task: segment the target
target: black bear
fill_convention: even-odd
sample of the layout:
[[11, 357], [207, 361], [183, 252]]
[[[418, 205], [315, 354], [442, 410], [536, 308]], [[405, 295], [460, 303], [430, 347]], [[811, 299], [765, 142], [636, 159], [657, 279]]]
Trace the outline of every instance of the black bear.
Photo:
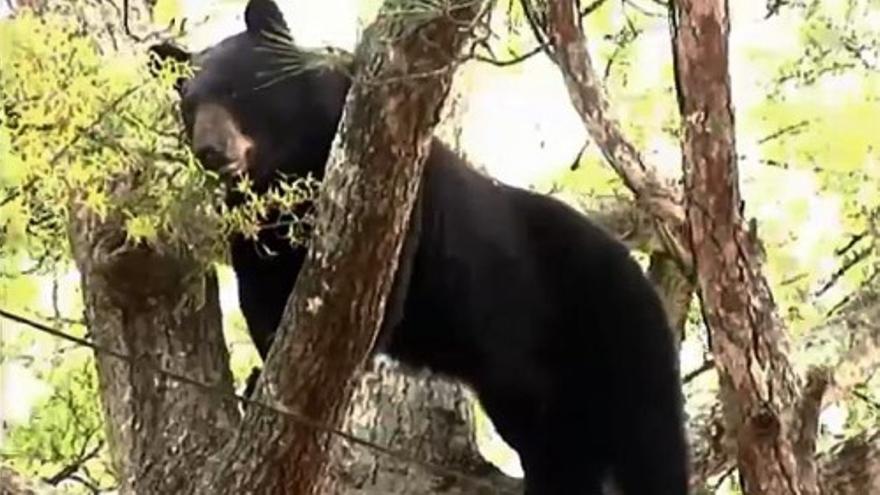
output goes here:
[[[683, 405], [674, 343], [660, 299], [623, 244], [567, 205], [547, 197], [499, 183], [477, 172], [436, 139], [425, 167], [418, 204], [404, 249], [378, 350], [406, 364], [454, 377], [472, 387], [504, 440], [518, 452], [525, 474], [527, 495], [601, 494], [605, 481], [611, 478], [625, 495], [685, 495], [687, 491], [687, 455], [683, 424]], [[262, 192], [285, 174], [322, 176], [351, 81], [344, 71], [323, 66], [284, 74], [277, 45], [283, 37], [296, 50], [282, 14], [271, 0], [250, 0], [245, 12], [246, 30], [194, 55], [167, 44], [152, 47], [155, 56], [194, 62], [195, 76], [179, 84], [183, 121], [191, 147], [204, 166], [231, 178], [245, 173]], [[275, 254], [267, 257], [254, 243], [235, 236], [231, 241], [232, 261], [239, 285], [241, 307], [258, 351], [264, 359], [305, 256], [303, 247], [291, 247], [281, 231], [265, 230], [260, 238]], [[282, 36], [271, 36], [274, 49], [265, 49], [268, 31]]]

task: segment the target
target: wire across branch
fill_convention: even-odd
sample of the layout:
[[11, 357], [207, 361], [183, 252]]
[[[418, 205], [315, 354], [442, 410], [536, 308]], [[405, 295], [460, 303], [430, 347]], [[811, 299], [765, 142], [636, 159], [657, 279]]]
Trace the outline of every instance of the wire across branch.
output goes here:
[[139, 360], [132, 356], [70, 334], [31, 319], [25, 316], [0, 308], [0, 317], [10, 320], [37, 331], [121, 360], [131, 365], [137, 365], [142, 369], [146, 369], [177, 382], [193, 386], [223, 399], [232, 400], [245, 405], [257, 407], [285, 417], [303, 426], [338, 437], [353, 444], [361, 446], [373, 451], [422, 468], [437, 475], [454, 477], [473, 486], [492, 490], [497, 493], [513, 495], [514, 492], [502, 489], [490, 482], [473, 475], [414, 457], [404, 452], [381, 445], [346, 432], [325, 425], [301, 414], [286, 409], [279, 405], [271, 405], [220, 389], [220, 388], [163, 368], [150, 362]]

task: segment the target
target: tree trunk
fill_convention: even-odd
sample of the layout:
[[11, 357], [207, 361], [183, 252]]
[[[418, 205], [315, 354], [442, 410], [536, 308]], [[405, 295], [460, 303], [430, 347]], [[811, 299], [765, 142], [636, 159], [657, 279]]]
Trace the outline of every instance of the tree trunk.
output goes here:
[[[110, 449], [122, 493], [158, 491], [170, 494], [185, 485], [193, 467], [201, 466], [209, 454], [219, 448], [238, 423], [239, 415], [235, 402], [218, 400], [218, 393], [231, 396], [233, 388], [227, 350], [223, 335], [216, 276], [184, 254], [163, 253], [156, 249], [125, 246], [122, 218], [109, 218], [104, 222], [73, 205], [69, 233], [75, 261], [81, 276], [87, 322], [91, 338], [102, 347], [130, 357], [127, 361], [101, 352], [95, 356]], [[213, 386], [216, 392], [184, 384], [166, 374], [157, 373], [158, 368]], [[153, 480], [145, 475], [156, 465], [174, 465], [161, 478]], [[175, 445], [175, 452], [165, 447]]]
[[580, 15], [579, 2], [569, 0], [550, 3], [547, 19], [547, 28], [553, 59], [560, 69], [573, 105], [584, 124], [589, 135], [593, 139], [608, 163], [618, 174], [635, 197], [637, 204], [648, 217], [660, 242], [658, 248], [652, 250], [650, 277], [660, 294], [678, 343], [683, 337], [684, 326], [694, 289], [691, 273], [690, 258], [684, 226], [684, 215], [679, 191], [664, 182], [656, 173], [655, 168], [645, 163], [640, 153], [624, 135], [619, 126], [610, 114], [610, 106], [600, 80], [596, 77], [584, 34], [577, 21]]
[[[240, 417], [228, 399], [231, 385], [222, 337], [214, 276], [184, 254], [121, 246], [118, 221], [103, 222], [80, 215], [71, 217], [71, 241], [82, 275], [91, 335], [98, 342], [121, 353], [138, 357], [134, 365], [102, 354], [96, 356], [109, 440], [114, 443], [113, 456], [125, 491], [176, 493], [186, 477], [204, 468], [205, 454], [214, 452], [233, 433]], [[435, 379], [400, 376], [381, 364], [365, 375], [354, 401], [348, 427], [360, 434], [369, 428], [373, 439], [425, 459], [478, 474], [482, 469], [474, 456], [475, 446], [461, 444], [468, 436], [461, 422], [468, 414], [462, 390]], [[880, 445], [875, 434], [861, 436], [818, 458], [825, 493], [856, 494], [880, 492]], [[377, 482], [369, 490], [364, 482], [368, 468], [354, 468], [353, 483], [340, 493], [378, 493], [382, 487], [395, 488], [394, 473], [414, 479], [401, 462], [375, 456], [369, 450], [362, 459], [385, 463], [375, 469]], [[591, 87], [589, 78], [566, 78], [570, 88], [588, 97], [577, 107], [596, 135], [616, 136], [603, 121], [604, 104], [600, 92], [588, 93], [576, 85]], [[110, 16], [93, 14], [83, 21], [108, 50], [123, 37], [117, 12]], [[434, 493], [456, 484], [448, 478], [434, 476], [416, 480], [405, 493]], [[678, 197], [675, 192], [647, 193], [661, 200], [646, 202], [669, 210], [655, 215], [672, 223], [678, 216], [674, 202], [661, 199]], [[216, 393], [154, 373], [156, 366], [215, 385]], [[612, 163], [641, 167], [640, 161], [605, 151]], [[635, 177], [627, 185], [653, 185], [653, 180], [639, 180], [639, 175], [619, 169]], [[144, 276], [135, 287], [126, 284], [134, 272]], [[0, 493], [12, 478], [0, 470]], [[18, 2], [22, 6], [30, 3], [66, 6], [66, 2]], [[602, 150], [635, 151], [634, 147], [607, 147]], [[423, 444], [417, 442], [422, 434], [431, 439]], [[466, 494], [468, 485], [462, 483], [457, 489]], [[601, 146], [615, 144], [609, 140], [596, 142]], [[135, 31], [147, 29], [138, 21]], [[859, 352], [861, 357], [877, 357], [869, 353]], [[503, 480], [497, 486], [501, 492], [506, 484]], [[460, 419], [449, 416], [453, 410]], [[457, 493], [453, 487], [444, 493]], [[560, 36], [553, 43], [566, 41]], [[347, 471], [333, 471], [335, 476]]]
[[481, 2], [457, 1], [437, 11], [420, 10], [412, 15], [380, 12], [379, 19], [369, 29], [355, 57], [357, 72], [318, 203], [318, 216], [307, 260], [297, 282], [255, 392], [257, 400], [287, 411], [286, 415], [260, 407], [249, 408], [238, 434], [220, 454], [220, 461], [200, 482], [199, 492], [338, 493], [338, 478], [326, 477], [329, 435], [293, 418], [297, 415], [338, 431], [342, 425], [354, 385], [353, 379], [370, 351], [379, 328], [418, 186], [421, 170], [444, 99], [450, 86], [456, 56], [469, 36], [472, 23], [481, 10]]
[[[646, 163], [637, 149], [625, 136], [609, 110], [610, 106], [600, 79], [596, 75], [586, 43], [586, 37], [579, 24], [580, 2], [572, 0], [557, 0], [549, 4], [546, 30], [552, 57], [561, 72], [574, 108], [582, 120], [589, 135], [600, 150], [608, 163], [622, 179], [624, 184], [633, 194], [639, 207], [648, 215], [665, 250], [677, 260], [687, 273], [692, 269], [685, 228], [685, 218], [680, 191], [662, 179], [656, 172], [655, 168]], [[521, 0], [527, 5], [534, 0]]]
[[[628, 144], [609, 114], [609, 107], [600, 80], [596, 77], [583, 33], [577, 22], [576, 1], [559, 1], [551, 4], [548, 10], [546, 31], [552, 57], [561, 70], [574, 107], [584, 122], [588, 132], [612, 167], [616, 170], [650, 216], [658, 237], [665, 249], [688, 274], [693, 269], [692, 262], [690, 224], [678, 199], [682, 196], [673, 184], [662, 184], [644, 163], [634, 147]], [[796, 382], [785, 358], [784, 349], [771, 344], [772, 352], [757, 350], [757, 373], [776, 372], [784, 390], [788, 383], [788, 397], [774, 396], [774, 400], [791, 408], [783, 413], [796, 443], [797, 461], [790, 461], [798, 466], [797, 478], [802, 479], [806, 490], [798, 493], [808, 493], [815, 480], [814, 460], [815, 422], [828, 379], [814, 380], [807, 395], [796, 397]], [[729, 459], [742, 439], [734, 436], [741, 432], [740, 389], [736, 389], [732, 380], [721, 372], [722, 392], [720, 396], [724, 414], [713, 412], [690, 425], [697, 437], [693, 443], [695, 458], [693, 486], [700, 485], [707, 476], [717, 474], [731, 464]], [[846, 369], [870, 369], [876, 360], [864, 358], [865, 352], [855, 358], [848, 356]], [[775, 335], [767, 336], [768, 341], [780, 343], [781, 327], [776, 323]], [[663, 298], [668, 307], [676, 307], [675, 301], [680, 299], [667, 293]], [[718, 47], [704, 43], [702, 47], [714, 50], [713, 55], [722, 55]], [[839, 366], [833, 378], [837, 382], [845, 372]], [[852, 465], [854, 474], [872, 470]], [[659, 274], [661, 265], [652, 263], [652, 274]], [[662, 277], [653, 277], [657, 287], [663, 289]], [[683, 313], [672, 311], [670, 317], [674, 321]], [[823, 377], [823, 373], [814, 371], [813, 377]], [[719, 60], [726, 72], [727, 61]]]
[[[489, 493], [520, 492], [521, 480], [508, 477], [483, 458], [478, 448], [474, 429], [473, 404], [474, 399], [465, 386], [443, 377], [408, 373], [391, 360], [375, 359], [361, 376], [348, 413], [344, 430], [371, 441], [409, 454], [414, 458], [470, 475], [469, 479], [450, 477], [421, 466], [412, 464], [337, 440], [333, 444], [331, 476], [338, 478], [339, 495], [406, 495], [418, 493], [468, 494], [494, 487]], [[467, 107], [466, 67], [457, 71], [434, 135], [461, 154], [461, 118]]]
[[[70, 225], [70, 239], [82, 280], [90, 330], [97, 344], [133, 358], [131, 363], [102, 353], [97, 358], [109, 438], [124, 493], [257, 492], [310, 493], [339, 492], [330, 485], [317, 489], [327, 461], [327, 437], [276, 411], [307, 417], [323, 425], [340, 426], [351, 377], [372, 345], [372, 332], [378, 327], [395, 262], [416, 191], [421, 164], [454, 69], [453, 58], [466, 40], [481, 3], [460, 2], [430, 16], [385, 16], [371, 30], [372, 37], [358, 58], [363, 66], [334, 156], [338, 163], [330, 166], [314, 245], [298, 288], [304, 296], [291, 298], [283, 328], [298, 327], [296, 337], [282, 329], [273, 355], [286, 354], [266, 363], [258, 396], [277, 411], [254, 406], [236, 434], [241, 421], [233, 400], [227, 352], [223, 341], [215, 276], [184, 253], [124, 245], [120, 218], [102, 222], [74, 207]], [[450, 456], [476, 452], [472, 443], [439, 449]], [[465, 415], [460, 395], [450, 392], [445, 406]], [[418, 426], [439, 426], [437, 408]], [[400, 389], [408, 389], [381, 371], [382, 379]], [[465, 469], [476, 473], [486, 467], [473, 462]], [[380, 39], [395, 39], [383, 53]], [[462, 430], [460, 423], [448, 425], [445, 431]], [[461, 457], [461, 468], [478, 457]], [[192, 378], [197, 384], [180, 384], [180, 377]], [[287, 368], [290, 361], [304, 366], [294, 371]]]
[[[217, 282], [214, 272], [184, 252], [175, 252], [168, 246], [133, 246], [125, 242], [124, 218], [116, 214], [102, 220], [81, 207], [78, 198], [72, 198], [67, 232], [74, 260], [80, 275], [88, 331], [92, 340], [107, 352], [94, 353], [106, 433], [114, 470], [122, 493], [158, 491], [164, 493], [175, 493], [234, 430], [241, 418], [232, 396], [233, 384], [226, 345], [223, 336]], [[76, 18], [101, 49], [135, 51], [138, 46], [123, 33], [120, 11], [110, 4], [43, 0], [37, 15], [52, 12]], [[140, 14], [130, 16], [129, 28], [147, 30], [150, 12], [143, 0], [130, 0], [130, 8]], [[168, 464], [181, 468], [169, 470], [161, 479], [152, 480], [149, 475], [154, 468]], [[117, 193], [128, 193], [133, 178], [117, 183]], [[188, 378], [183, 381], [171, 375]]]
[[864, 495], [880, 493], [880, 431], [875, 431], [870, 434], [862, 434], [844, 442], [827, 455], [820, 456], [821, 487], [823, 495]]
[[688, 314], [695, 289], [695, 283], [682, 267], [676, 258], [663, 251], [655, 251], [651, 254], [648, 275], [659, 294], [663, 303], [677, 346], [685, 339], [685, 330]]
[[59, 491], [53, 487], [33, 480], [22, 477], [20, 474], [5, 466], [0, 466], [0, 494], [7, 495], [59, 495]]
[[704, 318], [711, 332], [713, 352], [721, 380], [729, 383], [736, 400], [723, 402], [736, 438], [738, 466], [746, 494], [818, 494], [813, 451], [799, 453], [801, 426], [798, 411], [798, 382], [787, 359], [783, 329], [768, 285], [762, 274], [760, 249], [743, 222], [735, 151], [734, 128], [728, 72], [728, 9], [726, 0], [678, 0], [673, 2], [673, 38], [676, 82], [684, 130], [683, 147], [688, 225]]
[[[443, 494], [447, 495], [519, 493], [521, 481], [506, 476], [481, 457], [474, 438], [472, 396], [460, 385], [440, 377], [423, 374], [416, 376], [406, 374], [389, 360], [377, 359], [363, 377], [354, 395], [344, 430], [375, 443], [407, 454], [410, 461], [391, 457], [338, 439], [333, 444], [331, 476], [339, 490], [331, 493], [354, 495], [388, 495]], [[422, 465], [422, 461], [467, 475], [463, 477]]]

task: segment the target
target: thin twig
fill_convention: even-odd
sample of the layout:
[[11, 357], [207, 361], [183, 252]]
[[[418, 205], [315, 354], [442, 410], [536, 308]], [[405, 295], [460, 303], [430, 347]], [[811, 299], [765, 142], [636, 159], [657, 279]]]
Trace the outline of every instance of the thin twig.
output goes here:
[[538, 44], [551, 60], [555, 62], [556, 56], [546, 33], [546, 29], [543, 28], [538, 21], [537, 14], [530, 0], [520, 0], [524, 15], [535, 38]]
[[857, 390], [854, 390], [850, 393], [855, 397], [869, 406], [876, 411], [880, 413], [880, 402], [879, 402], [865, 393]]
[[81, 453], [74, 461], [60, 469], [57, 473], [51, 476], [43, 478], [43, 481], [53, 486], [56, 486], [63, 481], [71, 478], [82, 468], [85, 463], [94, 458], [99, 454], [104, 445], [103, 441], [100, 441], [90, 450], [84, 453]]
[[847, 253], [851, 249], [860, 241], [864, 238], [869, 234], [868, 230], [865, 230], [859, 233], [851, 235], [849, 241], [843, 246], [837, 249], [835, 249], [834, 254], [837, 256], [841, 256]]
[[842, 264], [819, 289], [814, 292], [813, 297], [816, 298], [820, 297], [833, 287], [844, 275], [860, 263], [869, 257], [874, 251], [873, 245], [860, 250]]
[[[512, 66], [525, 61], [540, 53], [547, 51], [549, 47], [546, 41], [542, 43], [540, 37], [535, 35], [539, 42], [538, 45], [521, 54], [508, 59], [498, 59], [493, 57], [489, 57], [481, 55], [475, 55], [471, 58], [478, 61], [488, 63], [500, 67]], [[607, 0], [595, 0], [580, 11], [580, 15], [581, 19], [593, 13], [605, 4]]]
[[501, 67], [505, 67], [517, 64], [523, 62], [544, 51], [545, 47], [541, 45], [539, 45], [522, 54], [508, 59], [498, 59], [481, 55], [474, 55], [472, 59], [482, 62], [489, 63], [495, 66]]
[[715, 368], [715, 362], [710, 357], [698, 368], [687, 373], [682, 379], [682, 384], [687, 384], [695, 379], [704, 373], [711, 370]]
[[802, 120], [802, 121], [783, 127], [776, 131], [758, 140], [758, 144], [763, 144], [781, 137], [787, 134], [793, 134], [797, 133], [801, 130], [809, 125], [809, 120]]

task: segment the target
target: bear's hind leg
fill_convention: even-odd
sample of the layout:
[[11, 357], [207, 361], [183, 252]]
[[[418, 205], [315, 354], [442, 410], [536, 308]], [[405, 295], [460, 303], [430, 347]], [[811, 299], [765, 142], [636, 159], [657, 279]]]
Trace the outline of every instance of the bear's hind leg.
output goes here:
[[615, 453], [612, 470], [614, 481], [624, 495], [688, 495], [687, 455], [684, 437], [678, 428], [679, 420], [673, 408], [656, 403], [633, 407], [630, 413], [621, 417], [621, 422], [617, 428], [620, 433], [620, 439], [615, 445]]
[[[518, 397], [513, 400], [500, 400], [497, 396], [492, 399], [480, 401], [502, 438], [518, 453], [525, 477], [525, 495], [602, 495], [602, 484], [608, 473], [607, 452], [600, 425], [576, 411], [578, 404], [566, 404], [567, 407], [546, 407], [547, 401], [534, 397]], [[594, 435], [588, 435], [582, 432], [591, 427], [598, 428]]]
[[603, 495], [602, 486], [606, 473], [603, 461], [591, 458], [589, 445], [576, 445], [572, 442], [564, 442], [568, 445], [550, 441], [545, 443], [541, 448], [525, 448], [520, 456], [525, 478], [525, 495]]
[[636, 361], [621, 360], [621, 369], [616, 373], [606, 406], [609, 410], [609, 430], [614, 432], [611, 455], [611, 474], [623, 495], [688, 495], [688, 459], [686, 438], [684, 430], [681, 388], [678, 379], [678, 372], [667, 352], [658, 344], [654, 349], [662, 349], [652, 354], [643, 348], [640, 353], [634, 352], [637, 357]]

